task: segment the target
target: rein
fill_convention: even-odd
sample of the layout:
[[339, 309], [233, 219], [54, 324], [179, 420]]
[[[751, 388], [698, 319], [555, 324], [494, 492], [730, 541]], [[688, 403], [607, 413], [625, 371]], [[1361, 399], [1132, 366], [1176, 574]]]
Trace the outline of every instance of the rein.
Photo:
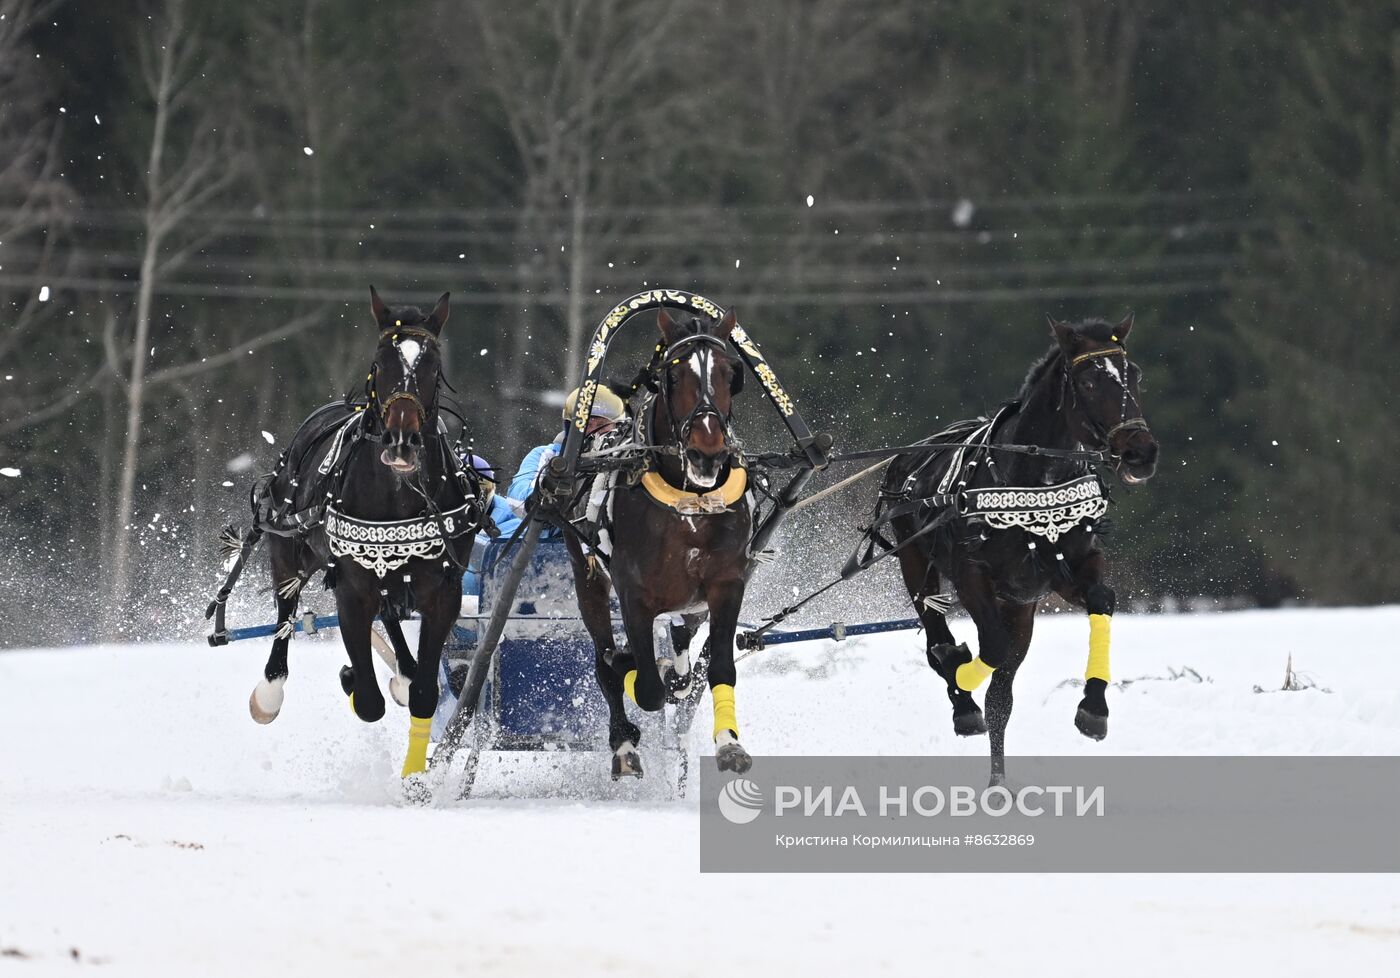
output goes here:
[[[888, 447], [835, 454], [828, 459], [832, 463], [877, 458], [891, 458], [904, 454], [929, 453], [960, 449], [982, 449], [1050, 458], [1068, 459], [1099, 464], [1111, 464], [1113, 460], [1111, 453], [1101, 450], [1057, 449], [1034, 445], [957, 442], [941, 442], [934, 444], [922, 442], [909, 445]], [[788, 453], [764, 453], [745, 456], [745, 460], [769, 468], [785, 468], [805, 465], [805, 460]]]

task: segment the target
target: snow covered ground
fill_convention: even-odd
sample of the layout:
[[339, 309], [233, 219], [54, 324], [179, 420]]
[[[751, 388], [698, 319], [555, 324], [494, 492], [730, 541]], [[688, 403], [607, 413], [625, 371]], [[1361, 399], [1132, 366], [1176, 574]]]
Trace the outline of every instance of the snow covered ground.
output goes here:
[[[403, 808], [394, 789], [408, 722], [401, 710], [374, 727], [353, 720], [335, 680], [343, 655], [337, 640], [297, 640], [284, 714], [266, 729], [250, 721], [245, 704], [266, 652], [261, 641], [211, 651], [200, 643], [0, 652], [0, 973], [35, 976], [94, 969], [108, 975], [560, 975], [929, 974], [968, 968], [1017, 974], [1393, 974], [1400, 957], [1400, 881], [1393, 876], [700, 876], [697, 804], [608, 784], [604, 758], [590, 759], [572, 782], [584, 798], [551, 798], [531, 759], [484, 764], [480, 800], [445, 809]], [[1088, 627], [1079, 616], [1044, 616], [1022, 676], [1008, 743], [1012, 753], [1215, 754], [1400, 754], [1400, 608], [1118, 617], [1113, 628], [1116, 677], [1154, 677], [1111, 692], [1112, 735], [1101, 745], [1080, 738], [1071, 723], [1079, 692], [1056, 684], [1081, 672]], [[773, 648], [741, 664], [737, 699], [747, 747], [759, 754], [984, 753], [985, 741], [952, 738], [946, 702], [921, 656], [922, 636], [899, 634], [858, 642]], [[1329, 691], [1253, 693], [1280, 686], [1289, 653], [1295, 668]], [[1166, 678], [1187, 666], [1206, 680]]]

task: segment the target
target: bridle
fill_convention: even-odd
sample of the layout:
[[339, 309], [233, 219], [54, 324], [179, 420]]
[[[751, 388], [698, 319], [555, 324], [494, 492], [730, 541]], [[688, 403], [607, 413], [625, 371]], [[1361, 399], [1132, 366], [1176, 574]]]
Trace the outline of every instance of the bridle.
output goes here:
[[379, 397], [377, 381], [378, 363], [373, 362], [366, 380], [365, 395], [371, 414], [387, 435], [388, 412], [397, 401], [406, 400], [412, 405], [419, 420], [420, 430], [425, 430], [436, 409], [438, 392], [435, 384], [430, 401], [426, 406], [420, 395], [416, 369], [417, 358], [410, 362], [402, 347], [402, 341], [410, 340], [421, 345], [428, 341], [436, 341], [436, 337], [427, 330], [408, 327], [395, 327], [389, 338], [393, 345], [403, 367], [404, 382], [405, 386], [392, 392], [382, 402]]
[[[365, 384], [366, 405], [355, 409], [365, 413], [370, 421], [366, 428], [379, 427], [383, 441], [389, 441], [388, 414], [394, 404], [402, 400], [409, 401], [418, 416], [420, 437], [426, 442], [435, 437], [443, 455], [445, 469], [442, 479], [448, 478], [446, 472], [455, 469], [459, 478], [463, 480], [463, 493], [468, 503], [482, 499], [479, 480], [473, 467], [464, 466], [458, 453], [448, 446], [445, 433], [439, 436], [434, 422], [437, 416], [440, 388], [447, 382], [440, 368], [429, 401], [425, 404], [418, 389], [417, 364], [425, 343], [437, 341], [437, 337], [427, 330], [400, 324], [393, 327], [388, 338], [393, 345], [403, 367], [404, 387], [390, 393], [384, 400], [380, 400], [376, 382], [378, 370], [377, 358], [372, 363]], [[428, 511], [427, 519], [433, 520], [444, 542], [451, 536], [442, 510], [434, 496], [422, 483], [421, 466], [414, 475], [405, 481], [409, 488], [422, 498]], [[464, 571], [466, 566], [448, 545], [444, 550], [445, 562]], [[419, 353], [411, 362], [401, 346], [406, 340], [419, 344]]]
[[[1073, 381], [1074, 370], [1086, 362], [1094, 362], [1117, 356], [1122, 356], [1122, 373], [1118, 377], [1122, 393], [1119, 422], [1106, 430], [1096, 421], [1085, 414], [1083, 420], [1099, 440], [1099, 447], [1111, 451], [1111, 438], [1121, 431], [1135, 430], [1150, 431], [1149, 427], [1135, 396], [1131, 392], [1129, 384], [1129, 361], [1125, 346], [1116, 346], [1077, 355], [1068, 362], [1064, 370], [1065, 385], [1077, 406], [1077, 395]], [[1129, 402], [1137, 414], [1129, 416]]]
[[[726, 450], [734, 451], [731, 429], [731, 416], [721, 412], [715, 402], [708, 381], [711, 374], [714, 351], [724, 353], [727, 349], [726, 341], [713, 335], [698, 333], [683, 338], [663, 350], [659, 348], [659, 354], [655, 359], [660, 377], [660, 395], [665, 401], [672, 434], [679, 452], [683, 452], [695, 424], [707, 415], [717, 418], [723, 432]], [[670, 378], [670, 368], [681, 364], [687, 354], [699, 357], [699, 388], [695, 406], [685, 418], [678, 420], [672, 406], [673, 387]]]

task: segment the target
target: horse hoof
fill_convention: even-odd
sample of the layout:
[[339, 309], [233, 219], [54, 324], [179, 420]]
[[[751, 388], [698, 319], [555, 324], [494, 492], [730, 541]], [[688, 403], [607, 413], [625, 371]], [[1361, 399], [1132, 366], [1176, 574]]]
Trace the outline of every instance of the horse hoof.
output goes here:
[[407, 707], [409, 702], [409, 693], [411, 681], [402, 675], [396, 674], [390, 678], [388, 685], [391, 697], [396, 704], [401, 707]]
[[987, 733], [988, 728], [981, 709], [970, 694], [960, 689], [949, 688], [948, 695], [953, 710], [952, 717], [954, 731], [957, 736], [966, 737], [981, 735]]
[[753, 761], [751, 756], [739, 743], [728, 743], [717, 748], [716, 755], [718, 770], [722, 772], [729, 771], [740, 774], [746, 773], [751, 769]]
[[360, 701], [352, 694], [349, 698], [350, 706], [357, 717], [364, 722], [371, 723], [377, 722], [382, 719], [385, 713], [385, 703], [381, 693], [372, 699], [367, 697]]
[[643, 771], [640, 756], [633, 743], [627, 742], [616, 749], [611, 760], [611, 780], [617, 781], [624, 777], [643, 778]]
[[1099, 678], [1086, 679], [1084, 695], [1078, 705], [1074, 724], [1081, 734], [1094, 740], [1103, 740], [1107, 735], [1109, 710], [1105, 698], [1107, 683]]
[[988, 730], [982, 711], [974, 706], [972, 710], [953, 714], [953, 727], [955, 735], [961, 737], [969, 737], [987, 734]]
[[271, 681], [263, 679], [255, 687], [250, 696], [249, 703], [250, 715], [255, 722], [261, 725], [269, 724], [279, 715], [284, 699], [285, 676]]
[[681, 702], [691, 693], [693, 673], [691, 671], [681, 674], [673, 666], [668, 664], [662, 673], [662, 681], [671, 702]]
[[1096, 741], [1101, 741], [1106, 738], [1108, 731], [1108, 716], [1092, 713], [1081, 705], [1076, 712], [1075, 725], [1079, 732], [1085, 736]]

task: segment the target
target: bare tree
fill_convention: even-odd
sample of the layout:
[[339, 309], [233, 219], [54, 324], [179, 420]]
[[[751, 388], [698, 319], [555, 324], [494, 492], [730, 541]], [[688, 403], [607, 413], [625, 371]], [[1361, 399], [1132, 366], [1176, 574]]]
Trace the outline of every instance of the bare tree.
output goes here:
[[134, 314], [134, 327], [127, 357], [111, 365], [121, 378], [126, 396], [126, 426], [118, 477], [111, 559], [110, 608], [120, 607], [128, 596], [130, 576], [129, 555], [135, 490], [146, 401], [153, 300], [160, 279], [184, 261], [197, 247], [187, 242], [173, 252], [166, 249], [185, 221], [232, 185], [239, 176], [242, 165], [230, 127], [220, 125], [221, 111], [211, 100], [199, 101], [211, 64], [201, 57], [200, 38], [186, 21], [186, 0], [166, 0], [162, 20], [139, 48], [140, 64], [152, 114], [152, 129], [145, 169], [141, 256]]
[[[703, 94], [680, 83], [674, 38], [685, 36], [681, 24], [686, 14], [699, 8], [685, 0], [640, 3], [635, 0], [536, 2], [504, 8], [488, 2], [473, 2], [466, 27], [475, 41], [455, 46], [478, 62], [482, 85], [496, 104], [522, 175], [507, 188], [518, 205], [513, 258], [517, 282], [527, 297], [517, 310], [518, 322], [508, 341], [514, 346], [503, 364], [503, 394], [514, 401], [538, 402], [539, 392], [569, 384], [581, 367], [590, 281], [600, 263], [596, 241], [619, 230], [608, 209], [637, 200], [650, 187], [659, 186], [684, 146], [672, 138], [689, 107], [703, 102]], [[522, 448], [517, 409], [503, 412], [503, 440], [508, 453]]]
[[[48, 295], [39, 284], [57, 267], [56, 250], [62, 229], [71, 214], [66, 203], [70, 191], [59, 175], [59, 125], [46, 114], [45, 84], [29, 45], [29, 32], [55, 5], [27, 0], [0, 0], [0, 288], [14, 284], [13, 312], [5, 313], [5, 328], [0, 331], [0, 362], [7, 361], [34, 333], [38, 324], [52, 318], [55, 306], [45, 305]], [[21, 390], [25, 411], [6, 410], [0, 415], [9, 420], [28, 414], [46, 418], [64, 409], [72, 392], [65, 389], [56, 392], [37, 378], [28, 378], [17, 388], [6, 384], [0, 403], [9, 408], [15, 389]], [[9, 433], [9, 427], [0, 427], [0, 435]]]

